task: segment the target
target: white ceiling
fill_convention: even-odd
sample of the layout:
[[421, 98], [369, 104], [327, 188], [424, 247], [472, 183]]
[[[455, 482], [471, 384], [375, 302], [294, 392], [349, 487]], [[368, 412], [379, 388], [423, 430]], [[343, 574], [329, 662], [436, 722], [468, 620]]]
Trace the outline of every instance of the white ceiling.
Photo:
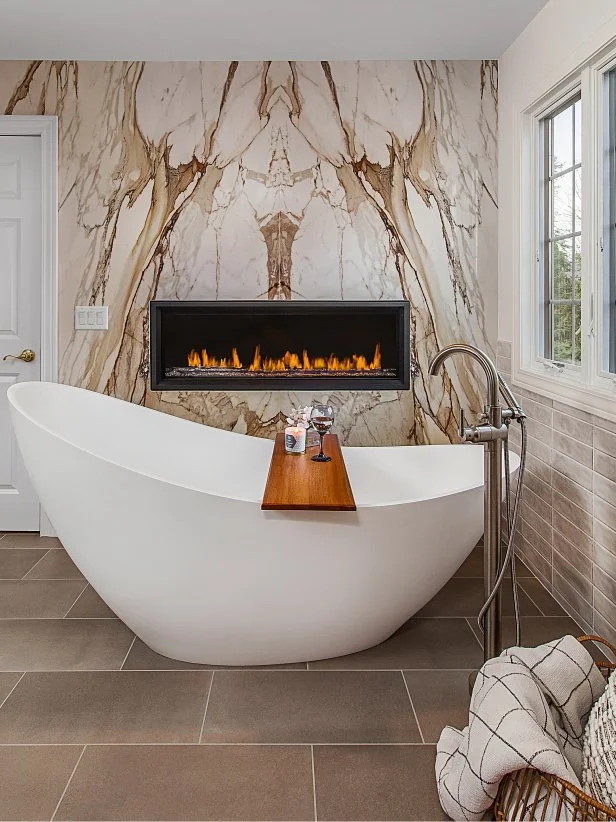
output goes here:
[[454, 59], [498, 58], [542, 7], [547, 0], [0, 0], [0, 58], [5, 59], [48, 59], [247, 60], [280, 59], [312, 60], [441, 58]]

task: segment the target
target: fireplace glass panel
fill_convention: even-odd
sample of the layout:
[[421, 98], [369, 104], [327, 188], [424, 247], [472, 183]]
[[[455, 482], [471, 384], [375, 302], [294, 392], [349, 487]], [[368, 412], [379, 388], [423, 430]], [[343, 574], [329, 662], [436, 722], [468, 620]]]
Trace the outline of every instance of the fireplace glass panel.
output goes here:
[[265, 302], [166, 302], [151, 302], [151, 369], [153, 390], [293, 390], [313, 388], [355, 388], [360, 389], [408, 388], [409, 354], [408, 304], [404, 302]]

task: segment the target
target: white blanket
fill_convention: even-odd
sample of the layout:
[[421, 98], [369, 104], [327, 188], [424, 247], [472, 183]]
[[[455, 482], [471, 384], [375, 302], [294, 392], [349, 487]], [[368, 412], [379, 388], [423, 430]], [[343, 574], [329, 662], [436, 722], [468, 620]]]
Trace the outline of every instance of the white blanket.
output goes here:
[[526, 767], [533, 767], [562, 778], [579, 787], [581, 775], [583, 730], [590, 709], [605, 687], [605, 682], [588, 651], [572, 636], [565, 637], [535, 648], [513, 648], [485, 663], [477, 678], [471, 698], [469, 726], [462, 731], [447, 727], [443, 730], [437, 747], [436, 772], [439, 796], [444, 811], [454, 820], [481, 820], [492, 805], [501, 780], [507, 774]]

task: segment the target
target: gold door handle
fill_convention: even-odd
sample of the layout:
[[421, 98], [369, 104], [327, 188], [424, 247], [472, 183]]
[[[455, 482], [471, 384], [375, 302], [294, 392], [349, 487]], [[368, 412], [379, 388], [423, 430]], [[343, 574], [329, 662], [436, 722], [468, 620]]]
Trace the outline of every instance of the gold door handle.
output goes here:
[[18, 355], [14, 355], [8, 354], [3, 357], [3, 361], [10, 359], [20, 360], [29, 363], [34, 361], [36, 355], [34, 351], [30, 349], [25, 349]]

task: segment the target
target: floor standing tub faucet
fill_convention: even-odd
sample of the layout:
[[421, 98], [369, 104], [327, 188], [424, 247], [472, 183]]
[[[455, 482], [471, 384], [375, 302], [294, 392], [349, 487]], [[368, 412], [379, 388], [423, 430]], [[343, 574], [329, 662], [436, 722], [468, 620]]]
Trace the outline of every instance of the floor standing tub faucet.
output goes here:
[[[445, 361], [454, 354], [468, 355], [476, 360], [482, 367], [486, 376], [488, 393], [483, 412], [476, 425], [469, 427], [465, 424], [464, 413], [460, 408], [460, 420], [459, 433], [463, 442], [484, 443], [484, 585], [486, 604], [482, 610], [484, 661], [496, 656], [502, 651], [502, 612], [501, 587], [506, 565], [513, 555], [513, 540], [524, 464], [521, 460], [513, 517], [509, 521], [509, 538], [506, 556], [502, 556], [501, 532], [502, 528], [501, 508], [503, 496], [503, 447], [507, 446], [509, 423], [514, 419], [523, 423], [523, 454], [525, 449], [524, 413], [516, 401], [509, 387], [499, 374], [492, 360], [484, 353], [473, 346], [462, 344], [452, 344], [440, 350], [429, 365], [429, 373], [433, 376], [437, 374]], [[509, 406], [504, 408], [500, 404], [501, 392]]]

